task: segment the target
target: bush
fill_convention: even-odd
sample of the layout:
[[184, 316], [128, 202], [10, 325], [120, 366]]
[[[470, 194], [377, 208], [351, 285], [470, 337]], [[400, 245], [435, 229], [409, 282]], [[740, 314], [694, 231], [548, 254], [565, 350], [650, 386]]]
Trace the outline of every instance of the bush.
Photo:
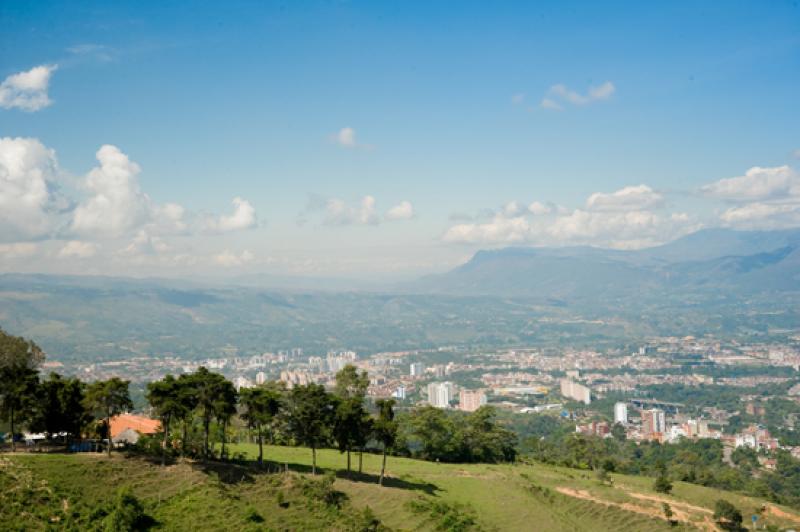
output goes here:
[[150, 527], [152, 523], [152, 519], [145, 514], [142, 504], [139, 501], [131, 492], [129, 488], [123, 488], [118, 491], [115, 503], [110, 511], [103, 521], [103, 527], [108, 532], [130, 532], [144, 530]]
[[421, 514], [427, 514], [436, 531], [463, 532], [481, 530], [475, 517], [470, 513], [466, 507], [458, 504], [449, 504], [443, 501], [439, 501], [426, 498], [420, 498], [409, 501], [407, 505], [414, 513]]
[[726, 500], [722, 499], [716, 501], [713, 517], [716, 520], [720, 527], [726, 530], [740, 530], [743, 518], [741, 513], [733, 504]]
[[671, 493], [673, 485], [665, 475], [660, 475], [656, 479], [654, 483], [653, 489], [657, 492], [667, 494]]

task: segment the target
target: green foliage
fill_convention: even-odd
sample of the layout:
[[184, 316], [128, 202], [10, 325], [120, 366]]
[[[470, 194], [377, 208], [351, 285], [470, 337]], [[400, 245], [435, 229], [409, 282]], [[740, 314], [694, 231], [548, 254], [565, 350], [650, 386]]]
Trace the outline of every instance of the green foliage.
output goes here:
[[481, 530], [476, 518], [465, 506], [458, 504], [451, 504], [443, 501], [425, 497], [420, 497], [409, 501], [406, 506], [415, 513], [425, 515], [428, 521], [436, 531], [461, 532], [474, 531]]
[[653, 486], [654, 491], [667, 494], [671, 493], [673, 486], [669, 479], [663, 474], [660, 474], [656, 479]]
[[401, 420], [401, 428], [404, 432], [404, 438], [412, 449], [414, 456], [429, 460], [447, 462], [493, 462], [513, 461], [516, 455], [516, 434], [496, 423], [496, 412], [493, 407], [485, 406], [468, 415], [457, 412], [450, 413], [427, 405], [416, 410]]
[[152, 520], [145, 514], [143, 506], [128, 488], [123, 488], [118, 491], [114, 505], [103, 521], [103, 529], [107, 532], [132, 532], [144, 530], [150, 527]]
[[719, 499], [715, 504], [713, 517], [722, 528], [728, 530], [737, 530], [741, 529], [741, 525], [743, 520], [741, 512], [731, 503], [723, 499]]
[[[104, 381], [97, 381], [88, 385], [84, 399], [84, 405], [88, 411], [97, 414], [105, 419], [106, 435], [110, 440], [111, 437], [109, 433], [110, 423], [111, 418], [132, 408], [133, 405], [129, 393], [129, 381], [124, 380], [114, 377]], [[108, 452], [110, 455], [112, 445], [108, 445]]]
[[316, 472], [316, 457], [315, 450], [329, 442], [331, 437], [331, 431], [336, 413], [336, 402], [334, 397], [326, 391], [323, 386], [315, 384], [309, 384], [304, 386], [296, 386], [289, 392], [287, 406], [284, 414], [288, 430], [297, 443], [311, 448], [313, 457], [312, 466], [313, 471]]
[[37, 392], [36, 408], [31, 425], [31, 429], [51, 434], [66, 433], [73, 437], [80, 435], [82, 428], [90, 422], [92, 416], [86, 410], [83, 405], [85, 398], [85, 385], [78, 378], [65, 378], [55, 373], [51, 373], [46, 380], [42, 381]]

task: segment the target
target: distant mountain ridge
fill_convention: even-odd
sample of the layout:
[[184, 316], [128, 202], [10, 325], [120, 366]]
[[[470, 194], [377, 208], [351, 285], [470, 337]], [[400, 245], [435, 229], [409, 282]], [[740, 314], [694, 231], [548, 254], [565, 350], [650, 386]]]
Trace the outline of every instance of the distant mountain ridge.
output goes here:
[[456, 295], [488, 295], [506, 297], [527, 297], [583, 299], [627, 297], [646, 292], [651, 294], [671, 290], [723, 289], [731, 293], [744, 294], [767, 290], [800, 291], [800, 229], [775, 231], [737, 231], [726, 229], [710, 229], [699, 231], [662, 246], [638, 250], [616, 250], [587, 247], [540, 248], [518, 247], [479, 251], [466, 263], [446, 273], [425, 277], [405, 287], [407, 291]]

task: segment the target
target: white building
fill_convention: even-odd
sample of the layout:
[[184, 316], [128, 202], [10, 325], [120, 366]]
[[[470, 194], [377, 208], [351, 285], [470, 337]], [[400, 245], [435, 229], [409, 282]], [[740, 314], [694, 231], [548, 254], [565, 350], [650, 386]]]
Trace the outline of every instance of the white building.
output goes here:
[[453, 399], [454, 393], [453, 383], [449, 382], [434, 382], [429, 384], [427, 388], [428, 396], [428, 403], [432, 406], [439, 408], [449, 408], [451, 400]]
[[410, 376], [415, 377], [419, 377], [423, 375], [425, 369], [422, 363], [418, 362], [410, 363]]
[[399, 385], [393, 393], [393, 397], [400, 400], [405, 400], [406, 398], [406, 390], [405, 386], [401, 385]]
[[619, 423], [625, 425], [628, 423], [628, 417], [627, 404], [624, 402], [617, 402], [614, 407], [614, 422]]
[[263, 372], [258, 372], [255, 377], [255, 381], [257, 385], [263, 385], [266, 381], [266, 374]]
[[591, 393], [590, 389], [569, 379], [562, 379], [560, 383], [561, 389], [561, 395], [567, 398], [582, 402], [589, 405], [591, 401]]

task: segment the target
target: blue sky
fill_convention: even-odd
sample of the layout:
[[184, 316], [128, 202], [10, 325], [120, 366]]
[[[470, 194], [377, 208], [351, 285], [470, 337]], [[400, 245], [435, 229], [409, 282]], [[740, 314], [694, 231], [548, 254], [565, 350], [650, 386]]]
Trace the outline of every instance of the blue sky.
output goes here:
[[[797, 2], [676, 2], [662, 5], [638, 2], [390, 2], [199, 2], [29, 3], [10, 0], [0, 6], [0, 80], [0, 138], [0, 203], [16, 206], [17, 218], [0, 215], [0, 269], [150, 275], [273, 273], [337, 276], [408, 276], [447, 269], [481, 248], [508, 245], [591, 245], [628, 248], [656, 245], [702, 227], [768, 228], [800, 226], [800, 105], [800, 7]], [[25, 203], [16, 196], [44, 180], [48, 193]], [[105, 165], [95, 157], [105, 144], [117, 151], [105, 150]], [[86, 181], [96, 166], [94, 186]]]

